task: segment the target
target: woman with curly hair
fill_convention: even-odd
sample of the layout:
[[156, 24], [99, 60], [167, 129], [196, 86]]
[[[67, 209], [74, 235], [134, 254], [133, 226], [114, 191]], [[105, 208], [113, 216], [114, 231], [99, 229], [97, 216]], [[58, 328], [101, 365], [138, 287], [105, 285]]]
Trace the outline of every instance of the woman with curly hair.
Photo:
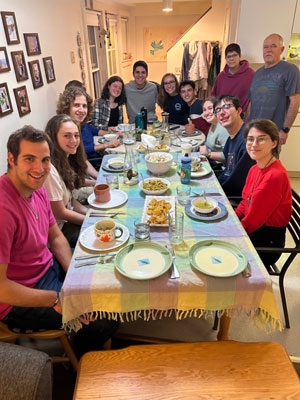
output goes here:
[[123, 123], [123, 106], [126, 102], [126, 98], [123, 79], [116, 75], [109, 78], [104, 85], [100, 99], [96, 100], [92, 116], [92, 124], [101, 130], [101, 133], [114, 132], [116, 131], [116, 126], [121, 123]]
[[[93, 109], [93, 103], [92, 99], [82, 87], [70, 86], [60, 95], [57, 105], [57, 114], [65, 114], [69, 115], [81, 124], [81, 131], [83, 143], [88, 159], [98, 159], [91, 163], [92, 163], [95, 168], [100, 169], [102, 154], [105, 149], [118, 147], [120, 144], [119, 140], [115, 139], [105, 143], [100, 143], [94, 144], [94, 137], [103, 134], [99, 129], [88, 123]], [[94, 178], [96, 178], [95, 174], [88, 164], [88, 173]]]
[[179, 85], [178, 81], [176, 77], [173, 73], [166, 73], [162, 78], [158, 96], [158, 104], [164, 111], [169, 113], [169, 123], [184, 125], [188, 123], [189, 111], [189, 107], [179, 94]]
[[58, 114], [50, 119], [47, 124], [45, 130], [50, 137], [53, 143], [53, 148], [51, 156], [52, 165], [49, 176], [46, 180], [44, 185], [50, 200], [52, 210], [59, 226], [69, 242], [71, 247], [75, 247], [86, 212], [87, 208], [78, 201], [72, 197], [72, 191], [83, 186], [87, 172], [86, 157], [81, 139], [80, 130], [80, 126], [78, 122], [66, 114]]

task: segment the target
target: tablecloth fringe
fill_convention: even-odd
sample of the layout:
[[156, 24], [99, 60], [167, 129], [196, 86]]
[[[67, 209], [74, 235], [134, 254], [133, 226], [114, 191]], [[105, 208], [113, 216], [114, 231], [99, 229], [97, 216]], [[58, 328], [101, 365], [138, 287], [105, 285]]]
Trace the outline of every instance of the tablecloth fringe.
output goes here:
[[[230, 317], [245, 315], [251, 318], [257, 327], [267, 332], [271, 332], [275, 330], [283, 331], [283, 325], [281, 320], [277, 320], [271, 316], [269, 312], [263, 309], [259, 308], [248, 310], [242, 307], [241, 308], [218, 310], [208, 310], [200, 309], [180, 310], [176, 309], [162, 310], [153, 309], [149, 310], [141, 310], [123, 313], [94, 311], [94, 312], [84, 314], [83, 317], [87, 320], [92, 321], [96, 319], [102, 319], [106, 318], [110, 320], [117, 320], [122, 323], [127, 322], [132, 322], [142, 318], [145, 321], [155, 320], [175, 316], [176, 320], [182, 320], [188, 318], [214, 318], [216, 312], [219, 318], [220, 318], [225, 314]], [[64, 324], [64, 329], [71, 331], [72, 330], [76, 332], [83, 326], [78, 317]]]

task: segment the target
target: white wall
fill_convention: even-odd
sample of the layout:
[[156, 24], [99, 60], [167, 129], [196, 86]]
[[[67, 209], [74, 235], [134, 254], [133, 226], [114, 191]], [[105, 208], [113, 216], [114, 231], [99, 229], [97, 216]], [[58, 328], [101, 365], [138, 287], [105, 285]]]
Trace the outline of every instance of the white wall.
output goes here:
[[[16, 0], [10, 1], [0, 0], [0, 10], [14, 12], [16, 18], [20, 39], [20, 44], [8, 45], [1, 20], [0, 21], [0, 47], [6, 47], [11, 68], [9, 72], [0, 73], [0, 83], [7, 83], [14, 113], [0, 118], [0, 174], [6, 171], [6, 143], [9, 135], [17, 129], [27, 124], [43, 130], [47, 122], [56, 112], [56, 104], [59, 94], [63, 89], [66, 82], [72, 79], [81, 79], [81, 73], [79, 65], [78, 51], [76, 37], [78, 32], [82, 32], [81, 18], [81, 6], [82, 0], [51, 0], [51, 2], [43, 0]], [[14, 70], [10, 52], [23, 50], [26, 62], [38, 59], [40, 63], [44, 84], [41, 88], [33, 89], [31, 77], [27, 81], [17, 82]], [[32, 112], [20, 118], [14, 96], [13, 89], [24, 85], [26, 86]], [[42, 52], [39, 56], [27, 56], [23, 33], [33, 33], [38, 33]], [[45, 76], [42, 58], [52, 55], [56, 78], [55, 82], [48, 84]], [[75, 64], [71, 63], [70, 51], [75, 52]]]

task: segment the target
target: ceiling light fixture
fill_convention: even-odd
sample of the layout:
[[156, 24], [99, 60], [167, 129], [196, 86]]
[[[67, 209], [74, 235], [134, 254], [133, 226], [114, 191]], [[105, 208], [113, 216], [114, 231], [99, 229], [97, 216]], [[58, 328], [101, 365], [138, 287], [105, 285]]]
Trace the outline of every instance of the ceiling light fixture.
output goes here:
[[166, 12], [170, 12], [173, 11], [172, 0], [163, 0], [163, 4], [162, 11]]

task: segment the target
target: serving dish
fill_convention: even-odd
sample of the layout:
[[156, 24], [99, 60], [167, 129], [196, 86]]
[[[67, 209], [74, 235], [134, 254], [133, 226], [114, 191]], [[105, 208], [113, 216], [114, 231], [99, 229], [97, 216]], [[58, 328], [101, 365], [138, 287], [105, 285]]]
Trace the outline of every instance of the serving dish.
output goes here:
[[[158, 212], [157, 216], [160, 218], [155, 219], [155, 223], [150, 221], [150, 226], [161, 227], [168, 227], [168, 213], [175, 210], [175, 196], [150, 196], [146, 195], [145, 199], [143, 212], [142, 217], [142, 222], [147, 222], [151, 219], [151, 215], [148, 214], [149, 208], [153, 206], [153, 200], [158, 202], [157, 204]], [[168, 210], [167, 207], [171, 207]]]
[[[166, 179], [162, 178], [146, 178], [138, 183], [141, 189], [145, 194], [150, 195], [161, 195], [165, 193], [169, 188], [170, 187], [170, 183], [171, 182]], [[144, 188], [144, 185], [148, 186], [148, 188]], [[154, 190], [155, 186], [159, 189]]]

